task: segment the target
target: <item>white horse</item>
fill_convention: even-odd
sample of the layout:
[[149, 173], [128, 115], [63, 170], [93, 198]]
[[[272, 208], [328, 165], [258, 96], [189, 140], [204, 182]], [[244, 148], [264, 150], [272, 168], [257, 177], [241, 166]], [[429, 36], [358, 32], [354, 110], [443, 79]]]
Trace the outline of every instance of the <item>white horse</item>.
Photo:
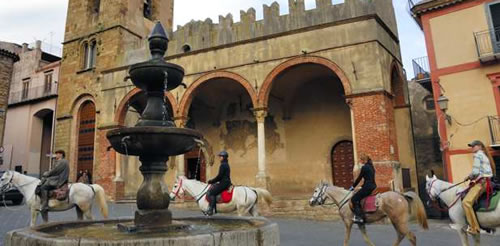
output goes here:
[[[65, 211], [75, 207], [77, 212], [78, 219], [82, 220], [84, 215], [86, 219], [93, 219], [92, 212], [92, 204], [95, 197], [100, 208], [101, 213], [104, 218], [108, 218], [108, 209], [106, 201], [104, 189], [100, 185], [96, 184], [89, 185], [81, 183], [69, 184], [69, 196], [67, 200], [61, 201], [54, 199], [49, 200], [49, 211]], [[41, 200], [39, 196], [35, 195], [35, 190], [37, 186], [41, 181], [39, 179], [18, 173], [14, 171], [6, 171], [0, 179], [0, 191], [4, 191], [10, 189], [12, 185], [17, 188], [23, 195], [27, 204], [31, 211], [31, 219], [30, 226], [36, 225], [37, 216], [41, 209]], [[48, 221], [48, 215], [41, 212], [44, 222]]]
[[[217, 211], [227, 213], [237, 211], [239, 216], [243, 216], [249, 214], [253, 216], [258, 216], [258, 212], [257, 205], [259, 198], [263, 198], [265, 202], [269, 205], [272, 203], [272, 198], [270, 193], [265, 189], [242, 186], [235, 186], [233, 192], [232, 200], [228, 203], [217, 203]], [[184, 176], [177, 177], [177, 179], [170, 195], [170, 196], [173, 201], [176, 197], [180, 197], [186, 191], [195, 199], [199, 207], [206, 215], [209, 205], [208, 201], [206, 199], [206, 195], [211, 185], [195, 180], [188, 179]]]
[[[453, 223], [450, 226], [458, 232], [463, 246], [468, 246], [469, 243], [466, 231], [467, 222], [462, 205], [462, 201], [459, 195], [463, 188], [438, 179], [434, 174], [432, 178], [426, 176], [426, 189], [429, 196], [433, 201], [439, 198], [448, 208], [449, 216]], [[481, 226], [492, 229], [500, 227], [500, 206], [497, 206], [494, 211], [486, 212], [477, 212], [477, 218]], [[473, 236], [476, 245], [480, 245], [480, 234]]]

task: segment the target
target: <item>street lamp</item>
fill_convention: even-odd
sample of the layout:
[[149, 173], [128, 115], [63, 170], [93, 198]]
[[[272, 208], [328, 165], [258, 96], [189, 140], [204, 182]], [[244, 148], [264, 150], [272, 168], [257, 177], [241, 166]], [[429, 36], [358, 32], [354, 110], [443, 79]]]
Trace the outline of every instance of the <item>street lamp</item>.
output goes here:
[[452, 124], [452, 120], [451, 116], [446, 113], [446, 112], [448, 108], [449, 99], [446, 96], [442, 95], [437, 99], [437, 102], [439, 107], [442, 111], [445, 117], [445, 118], [450, 125]]

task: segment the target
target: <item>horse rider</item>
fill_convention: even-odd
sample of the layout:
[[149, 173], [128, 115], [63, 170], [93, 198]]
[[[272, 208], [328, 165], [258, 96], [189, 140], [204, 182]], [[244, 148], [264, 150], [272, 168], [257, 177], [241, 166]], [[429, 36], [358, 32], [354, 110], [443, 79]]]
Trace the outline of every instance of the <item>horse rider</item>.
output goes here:
[[365, 180], [362, 187], [351, 199], [354, 209], [354, 214], [353, 223], [363, 224], [365, 221], [365, 217], [364, 212], [361, 207], [361, 200], [369, 196], [376, 189], [375, 176], [375, 169], [372, 162], [371, 158], [365, 154], [361, 154], [360, 160], [363, 165], [361, 169], [360, 173], [354, 183], [348, 190], [353, 191], [356, 186], [360, 183], [361, 179]]
[[488, 150], [482, 142], [478, 140], [475, 140], [467, 145], [472, 148], [473, 156], [473, 163], [472, 172], [466, 177], [464, 181], [470, 180], [469, 190], [462, 202], [467, 221], [469, 225], [466, 231], [471, 234], [477, 234], [481, 231], [473, 207], [474, 204], [481, 195], [485, 192], [491, 192], [487, 190], [491, 187], [491, 179], [495, 173], [495, 166], [492, 157]]
[[61, 187], [68, 182], [69, 174], [69, 164], [65, 157], [65, 152], [62, 150], [58, 150], [54, 153], [56, 153], [56, 164], [54, 168], [49, 171], [43, 172], [42, 179], [40, 187], [41, 193], [41, 201], [42, 205], [41, 212], [48, 212], [49, 192], [52, 190], [57, 189]]
[[208, 192], [209, 203], [209, 207], [207, 213], [209, 216], [214, 214], [216, 210], [216, 199], [217, 195], [221, 193], [225, 190], [229, 188], [231, 185], [230, 171], [230, 167], [228, 161], [228, 153], [224, 150], [218, 154], [220, 160], [220, 164], [218, 174], [216, 177], [208, 181], [208, 184], [212, 184], [212, 186]]

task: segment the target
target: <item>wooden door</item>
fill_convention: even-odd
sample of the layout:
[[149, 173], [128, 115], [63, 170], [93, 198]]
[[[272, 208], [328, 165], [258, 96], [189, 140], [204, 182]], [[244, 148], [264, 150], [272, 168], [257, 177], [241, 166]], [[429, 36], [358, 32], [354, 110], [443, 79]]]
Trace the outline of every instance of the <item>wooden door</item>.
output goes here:
[[[192, 150], [191, 151], [184, 154], [185, 160], [185, 166], [184, 168], [186, 177], [191, 178], [195, 178], [200, 181], [202, 182], [206, 182], [206, 164], [203, 153], [202, 152], [201, 153], [199, 148], [196, 148]], [[199, 160], [197, 159], [200, 158]]]
[[88, 170], [91, 175], [93, 174], [94, 146], [95, 132], [95, 123], [96, 113], [95, 106], [92, 102], [88, 101], [82, 105], [79, 113], [78, 136], [78, 157], [77, 168], [76, 172]]
[[353, 144], [351, 141], [343, 141], [336, 144], [333, 148], [331, 153], [332, 173], [333, 177], [334, 185], [341, 187], [348, 188], [353, 184], [353, 169], [354, 165]]

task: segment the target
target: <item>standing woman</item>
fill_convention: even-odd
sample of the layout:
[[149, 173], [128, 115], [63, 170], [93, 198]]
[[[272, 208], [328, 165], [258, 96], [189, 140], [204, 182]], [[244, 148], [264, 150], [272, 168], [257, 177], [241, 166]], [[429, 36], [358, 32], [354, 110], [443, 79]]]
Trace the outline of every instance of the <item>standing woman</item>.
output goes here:
[[496, 174], [495, 165], [491, 156], [488, 150], [481, 141], [475, 140], [467, 145], [471, 147], [474, 154], [472, 171], [465, 179], [465, 181], [470, 180], [469, 190], [462, 202], [463, 207], [469, 227], [467, 228], [467, 232], [471, 234], [479, 234], [479, 224], [473, 208], [473, 205], [480, 196], [485, 192], [491, 193], [491, 178]]
[[369, 156], [365, 154], [361, 154], [360, 160], [363, 165], [361, 169], [360, 173], [353, 185], [349, 190], [352, 191], [360, 182], [362, 178], [364, 181], [362, 187], [351, 199], [354, 209], [354, 215], [353, 222], [361, 224], [365, 223], [365, 218], [364, 213], [361, 207], [361, 200], [368, 196], [376, 189], [375, 176], [375, 170], [372, 161]]
[[208, 181], [208, 184], [212, 184], [212, 186], [208, 192], [209, 204], [209, 208], [206, 215], [213, 215], [216, 210], [216, 199], [217, 195], [221, 193], [226, 189], [227, 189], [231, 186], [230, 171], [230, 167], [228, 161], [228, 153], [224, 150], [218, 154], [221, 163], [219, 169], [218, 175], [214, 178]]

